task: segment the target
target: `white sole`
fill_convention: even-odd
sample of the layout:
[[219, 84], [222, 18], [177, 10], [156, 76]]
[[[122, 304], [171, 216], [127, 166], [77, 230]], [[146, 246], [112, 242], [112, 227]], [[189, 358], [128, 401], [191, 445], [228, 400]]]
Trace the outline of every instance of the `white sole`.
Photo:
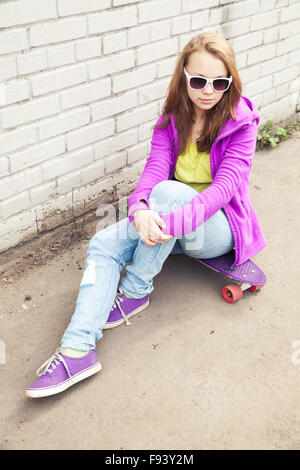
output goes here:
[[[118, 320], [118, 321], [107, 324], [107, 323], [101, 328], [103, 329], [110, 329], [118, 326], [125, 322], [124, 318], [122, 316], [122, 319]], [[135, 315], [146, 308], [149, 304], [149, 298], [148, 301], [140, 307], [135, 310], [128, 315], [127, 316], [128, 319]]]
[[72, 376], [72, 381], [70, 378], [61, 384], [57, 386], [41, 389], [26, 389], [25, 393], [27, 397], [34, 398], [40, 398], [49, 396], [54, 395], [60, 393], [64, 391], [76, 383], [89, 377], [100, 371], [102, 367], [100, 363], [96, 363], [95, 365], [84, 371]]

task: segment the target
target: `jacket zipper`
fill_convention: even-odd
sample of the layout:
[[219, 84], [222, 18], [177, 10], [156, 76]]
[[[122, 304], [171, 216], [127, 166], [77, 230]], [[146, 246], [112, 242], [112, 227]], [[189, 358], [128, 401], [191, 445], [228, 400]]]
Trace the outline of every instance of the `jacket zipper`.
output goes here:
[[[230, 208], [223, 208], [227, 217], [231, 229], [234, 240], [235, 250], [235, 262], [231, 265], [230, 269], [234, 269], [237, 264], [238, 259], [239, 255], [239, 233], [238, 228], [235, 223], [231, 217], [230, 213]], [[172, 178], [174, 173], [176, 164], [175, 159], [175, 142], [173, 141], [172, 157], [171, 162], [172, 160], [171, 172], [168, 179]], [[214, 173], [215, 166], [214, 168], [214, 163], [211, 150], [210, 152], [210, 164], [213, 176], [214, 178], [215, 171]], [[228, 136], [232, 133], [232, 130], [219, 137], [219, 135], [213, 144], [214, 146], [217, 141]], [[253, 122], [248, 121], [242, 123], [234, 129], [234, 133], [235, 132], [244, 126]], [[244, 206], [244, 201], [241, 201], [243, 206]], [[232, 230], [233, 226], [236, 230]]]

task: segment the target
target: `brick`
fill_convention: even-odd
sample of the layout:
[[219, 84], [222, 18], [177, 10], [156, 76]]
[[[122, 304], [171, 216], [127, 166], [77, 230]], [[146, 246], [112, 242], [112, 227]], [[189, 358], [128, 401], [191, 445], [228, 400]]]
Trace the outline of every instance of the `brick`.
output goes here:
[[49, 67], [51, 68], [58, 67], [70, 64], [75, 62], [75, 43], [69, 43], [61, 45], [57, 46], [54, 46], [47, 48], [48, 59]]
[[91, 104], [91, 110], [93, 122], [122, 112], [137, 106], [137, 90], [132, 90], [134, 91], [127, 92], [120, 96], [110, 98], [106, 100], [101, 100], [99, 103]]
[[28, 43], [26, 31], [25, 29], [13, 29], [15, 30], [10, 30], [0, 33], [0, 54], [6, 54], [15, 52], [23, 50], [28, 47]]
[[282, 9], [281, 12], [281, 22], [286, 22], [294, 20], [295, 18], [299, 18], [300, 14], [300, 7], [299, 3], [297, 4], [288, 6], [288, 7]]
[[144, 25], [140, 26], [134, 27], [128, 30], [128, 47], [133, 47], [150, 42], [150, 29], [149, 25]]
[[149, 121], [149, 117], [151, 118], [152, 116], [157, 114], [157, 103], [152, 103], [147, 106], [143, 106], [139, 107], [133, 111], [127, 112], [120, 116], [116, 120], [116, 127], [117, 133], [139, 125], [142, 123]]
[[102, 39], [103, 38], [99, 37], [92, 38], [94, 37], [90, 38], [89, 38], [76, 41], [76, 56], [77, 60], [84, 60], [100, 56], [101, 54], [101, 43]]
[[250, 25], [250, 31], [254, 31], [259, 30], [273, 26], [280, 23], [280, 12], [278, 11], [271, 11], [273, 12], [269, 12], [258, 15], [256, 15], [251, 18]]
[[78, 130], [70, 132], [67, 136], [67, 140], [68, 150], [70, 151], [88, 144], [96, 142], [102, 139], [110, 136], [114, 134], [114, 119], [108, 119], [98, 123], [86, 126]]
[[276, 98], [276, 89], [274, 88], [268, 91], [265, 91], [263, 97], [263, 102], [262, 106], [265, 106], [273, 102]]
[[6, 57], [8, 58], [1, 59], [0, 62], [0, 82], [3, 81], [13, 78], [17, 77], [17, 66], [15, 57]]
[[240, 19], [236, 21], [226, 23], [223, 26], [224, 37], [229, 38], [235, 37], [245, 33], [249, 31], [250, 18], [244, 18], [244, 19]]
[[150, 140], [153, 134], [153, 127], [155, 124], [157, 120], [157, 117], [151, 121], [148, 122], [140, 125], [138, 129], [138, 140], [141, 141]]
[[42, 181], [42, 176], [41, 167], [28, 170], [21, 173], [15, 174], [8, 177], [0, 180], [0, 201], [22, 192], [30, 188], [41, 183]]
[[257, 65], [255, 65], [251, 67], [251, 66], [246, 68], [246, 69], [240, 71], [240, 76], [243, 84], [244, 83], [248, 83], [259, 78], [260, 76], [260, 74], [261, 64]]
[[92, 80], [102, 77], [109, 74], [110, 75], [123, 70], [134, 67], [135, 63], [135, 51], [132, 50], [114, 54], [112, 56], [92, 61], [88, 63], [89, 73], [89, 78]]
[[263, 40], [263, 31], [256, 31], [256, 32], [245, 34], [247, 35], [242, 35], [237, 38], [233, 39], [232, 43], [231, 43], [236, 54], [237, 53], [246, 50], [259, 45], [262, 44]]
[[8, 159], [6, 158], [0, 158], [0, 178], [1, 178], [8, 175], [9, 173]]
[[289, 86], [286, 82], [285, 84], [280, 84], [280, 86], [276, 88], [275, 87], [276, 93], [276, 99], [282, 98], [286, 96], [288, 94], [289, 90]]
[[0, 134], [0, 154], [3, 154], [15, 151], [32, 144], [36, 143], [37, 139], [36, 124], [27, 126], [14, 131], [11, 131]]
[[31, 27], [29, 32], [30, 42], [31, 46], [38, 46], [51, 44], [79, 38], [86, 35], [86, 17], [75, 17], [73, 18], [63, 19], [55, 22], [51, 22], [40, 25], [35, 25]]
[[21, 105], [5, 108], [1, 113], [2, 125], [4, 129], [12, 128], [22, 124], [28, 123], [35, 120], [55, 114], [60, 111], [58, 95], [53, 95], [48, 97], [31, 101], [31, 102]]
[[85, 185], [97, 180], [104, 176], [104, 161], [102, 160], [96, 161], [98, 162], [93, 163], [87, 167], [82, 169], [82, 184]]
[[1, 251], [2, 252], [16, 245], [21, 242], [25, 242], [26, 238], [31, 238], [37, 234], [36, 225], [36, 218], [34, 209], [28, 211], [24, 211], [5, 220], [1, 221], [0, 227]]
[[99, 100], [110, 95], [111, 93], [111, 83], [110, 79], [102, 79], [80, 86], [72, 88], [64, 92], [62, 92], [61, 96], [62, 108], [66, 109]]
[[239, 70], [240, 69], [244, 67], [246, 67], [247, 63], [247, 54], [246, 52], [242, 52], [242, 53], [235, 54], [237, 66]]
[[269, 90], [272, 85], [271, 82], [270, 77], [266, 77], [259, 79], [245, 85], [245, 95], [250, 97], [255, 95]]
[[127, 151], [127, 164], [129, 165], [139, 160], [146, 159], [146, 158], [148, 154], [148, 145], [147, 143], [143, 143], [132, 147]]
[[156, 72], [156, 65], [150, 65], [139, 68], [131, 72], [124, 73], [117, 76], [113, 78], [113, 87], [114, 93], [116, 93], [132, 88], [140, 86], [144, 84], [152, 82], [154, 80]]
[[176, 62], [177, 58], [177, 54], [172, 57], [158, 62], [157, 65], [157, 78], [159, 78], [172, 75], [175, 69]]
[[29, 192], [30, 199], [31, 203], [32, 206], [36, 206], [43, 203], [47, 201], [52, 197], [56, 195], [56, 181], [54, 180], [50, 182], [43, 182], [43, 184], [30, 189]]
[[172, 19], [171, 31], [172, 35], [175, 35], [183, 33], [190, 31], [191, 27], [191, 20], [190, 15], [182, 15], [180, 16]]
[[223, 14], [225, 17], [223, 21], [227, 19], [227, 21], [230, 21], [235, 20], [239, 18], [243, 18], [244, 14], [244, 2], [240, 3], [238, 3], [231, 6], [231, 5], [227, 7], [223, 8], [216, 9], [213, 11], [217, 12], [219, 10], [221, 13], [223, 10]]
[[45, 160], [50, 159], [55, 156], [64, 153], [65, 149], [65, 144], [63, 136], [33, 146], [27, 150], [9, 156], [12, 172], [23, 170], [23, 169]]
[[159, 99], [166, 96], [167, 87], [168, 87], [170, 81], [168, 77], [167, 79], [165, 79], [159, 80], [152, 84], [145, 87], [143, 87], [139, 88], [138, 92], [139, 102], [140, 105], [152, 101]]
[[288, 68], [284, 70], [274, 74], [273, 79], [273, 86], [279, 86], [279, 85], [287, 82], [291, 82], [292, 80], [296, 79], [298, 74], [298, 70], [297, 66], [293, 66], [295, 67]]
[[280, 56], [268, 61], [264, 61], [261, 65], [261, 76], [271, 75], [272, 74], [277, 71], [286, 69], [288, 60], [288, 56]]
[[297, 50], [293, 52], [291, 52], [288, 56], [288, 67], [290, 67], [294, 65], [298, 65], [299, 63], [299, 51]]
[[177, 53], [178, 49], [178, 43], [176, 38], [170, 38], [172, 39], [163, 40], [155, 43], [151, 43], [150, 45], [141, 46], [141, 47], [137, 49], [137, 65], [142, 65], [148, 62], [152, 62], [157, 60]]
[[19, 102], [28, 99], [30, 95], [29, 88], [29, 82], [24, 80], [19, 82], [10, 83], [6, 85], [0, 85], [0, 106], [5, 106]]
[[127, 28], [133, 26], [137, 24], [137, 10], [135, 6], [131, 7], [125, 7], [121, 9], [100, 13], [88, 16], [89, 34], [95, 34], [102, 33], [119, 29]]
[[300, 34], [296, 36], [281, 41], [276, 44], [277, 48], [277, 55], [282, 55], [291, 52], [300, 48]]
[[191, 29], [193, 30], [197, 29], [200, 29], [207, 26], [206, 25], [209, 23], [209, 12], [207, 9], [206, 11], [202, 11], [194, 13], [191, 17]]
[[117, 171], [126, 166], [126, 152], [122, 152], [115, 155], [110, 156], [105, 159], [105, 174], [109, 174]]
[[56, 191], [60, 194], [65, 194], [72, 190], [81, 186], [82, 182], [82, 177], [81, 170], [77, 170], [67, 174], [68, 175], [63, 175], [57, 178], [57, 186]]
[[280, 40], [280, 31], [279, 26], [275, 26], [267, 29], [264, 31], [264, 35], [263, 40], [264, 44], [276, 42]]
[[106, 54], [110, 54], [117, 51], [124, 49], [127, 49], [127, 32], [123, 31], [115, 33], [104, 35], [103, 38], [103, 53]]
[[2, 219], [6, 219], [10, 217], [12, 215], [16, 214], [29, 208], [30, 206], [29, 194], [26, 191], [25, 193], [21, 193], [4, 201], [0, 203], [0, 218]]
[[268, 60], [270, 57], [274, 57], [275, 56], [276, 48], [276, 44], [270, 44], [266, 45], [263, 45], [253, 49], [252, 50], [248, 52], [248, 65], [251, 65], [260, 62]]
[[52, 72], [44, 73], [35, 77], [31, 79], [32, 90], [33, 96], [37, 96], [76, 85], [83, 82], [87, 81], [87, 69], [85, 64], [78, 64], [73, 66], [59, 69]]
[[83, 0], [85, 1], [79, 0], [58, 0], [58, 10], [59, 16], [65, 16], [72, 15], [100, 10], [102, 10], [110, 7], [110, 0]]
[[44, 140], [52, 137], [72, 130], [88, 124], [90, 119], [90, 115], [89, 108], [85, 107], [86, 108], [81, 108], [74, 111], [69, 111], [64, 113], [60, 113], [57, 117], [49, 119], [42, 121], [39, 125], [39, 139]]
[[[195, 31], [191, 31], [191, 32], [186, 33], [179, 36], [179, 51], [181, 52], [183, 49], [191, 39], [195, 37]], [[207, 28], [205, 28], [205, 31], [207, 31]]]
[[42, 166], [43, 172], [43, 177], [45, 181], [49, 180], [80, 168], [92, 163], [93, 159], [93, 151], [92, 146], [84, 147], [84, 148], [53, 159], [49, 162], [45, 162]]
[[141, 2], [138, 6], [139, 12], [139, 23], [147, 22], [152, 21], [159, 20], [163, 18], [168, 18], [172, 16], [176, 16], [180, 14], [181, 4], [180, 0], [152, 0], [150, 1]]
[[[113, 0], [113, 6], [121, 6], [126, 5], [128, 4], [128, 0]], [[130, 0], [130, 3], [136, 3], [140, 2], [140, 0]]]
[[196, 11], [198, 10], [205, 9], [217, 6], [219, 6], [219, 0], [183, 0], [182, 9], [182, 13]]
[[167, 38], [170, 38], [171, 32], [171, 22], [168, 18], [168, 20], [159, 21], [153, 24], [149, 24], [150, 34], [150, 41], [156, 41]]
[[249, 0], [244, 2], [243, 1], [244, 12], [244, 16], [251, 16], [256, 14], [260, 12], [260, 4], [259, 0]]
[[135, 128], [124, 133], [116, 135], [108, 139], [103, 140], [95, 145], [95, 158], [96, 160], [125, 149], [137, 143], [137, 131]]
[[220, 0], [220, 4], [221, 6], [224, 5], [231, 3], [237, 2], [241, 0]]
[[209, 15], [209, 24], [211, 25], [223, 23], [236, 18], [237, 16], [234, 17], [229, 19], [226, 10], [222, 8], [218, 8], [210, 10], [194, 14], [193, 17], [193, 29], [195, 29], [195, 25], [197, 17], [197, 15], [200, 19], [198, 27], [197, 25], [196, 27], [200, 28], [205, 26], [205, 19], [201, 19], [201, 16], [204, 16], [205, 14]]
[[17, 56], [17, 61], [18, 71], [19, 75], [25, 75], [40, 71], [41, 71], [47, 68], [47, 54], [45, 49], [41, 49], [34, 51]]
[[13, 26], [40, 21], [57, 17], [56, 10], [56, 4], [55, 0], [34, 0], [28, 1], [17, 2], [15, 0], [13, 3], [5, 4], [0, 6], [0, 28], [7, 28]]

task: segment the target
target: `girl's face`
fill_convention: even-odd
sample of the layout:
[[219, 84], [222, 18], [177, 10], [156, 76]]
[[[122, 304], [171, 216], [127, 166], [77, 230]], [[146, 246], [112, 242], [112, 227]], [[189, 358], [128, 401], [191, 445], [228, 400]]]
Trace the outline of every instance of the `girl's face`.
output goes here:
[[[204, 51], [195, 51], [190, 56], [186, 65], [187, 72], [191, 75], [198, 75], [208, 78], [228, 77], [228, 73], [227, 69], [223, 62], [211, 54]], [[212, 84], [208, 82], [204, 89], [199, 90], [190, 88], [187, 76], [186, 79], [187, 93], [194, 105], [196, 116], [199, 119], [203, 118], [205, 112], [215, 106], [222, 98], [225, 92], [217, 92], [212, 88]], [[209, 102], [201, 101], [204, 100], [210, 100]]]

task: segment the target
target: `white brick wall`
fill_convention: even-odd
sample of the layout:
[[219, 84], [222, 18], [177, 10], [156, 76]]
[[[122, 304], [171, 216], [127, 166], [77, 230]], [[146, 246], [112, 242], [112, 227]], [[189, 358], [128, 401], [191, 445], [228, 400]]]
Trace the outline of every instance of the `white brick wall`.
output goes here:
[[299, 87], [300, 63], [300, 0], [2, 0], [0, 7], [0, 253], [48, 229], [71, 220], [73, 202], [77, 214], [83, 214], [83, 205], [87, 209], [96, 208], [103, 198], [110, 202], [113, 183], [127, 196], [133, 190], [150, 150], [150, 142], [155, 122], [160, 113], [166, 92], [178, 55], [190, 38], [204, 31], [218, 32], [228, 39], [234, 48], [243, 85], [243, 94], [250, 97], [258, 107], [262, 118], [262, 126], [268, 118], [276, 122], [297, 118], [295, 110], [300, 101]]

